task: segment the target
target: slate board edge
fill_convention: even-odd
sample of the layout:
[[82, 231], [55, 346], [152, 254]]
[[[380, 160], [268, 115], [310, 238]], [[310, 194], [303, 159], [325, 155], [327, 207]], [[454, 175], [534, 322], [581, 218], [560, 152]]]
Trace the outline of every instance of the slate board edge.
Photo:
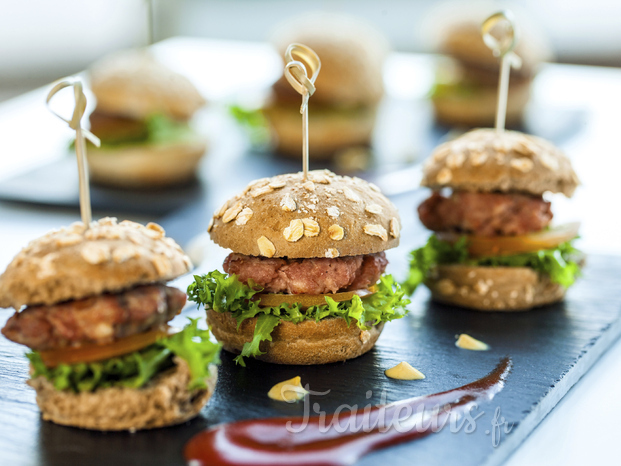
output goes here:
[[496, 466], [504, 463], [530, 435], [534, 432], [537, 427], [570, 390], [589, 370], [606, 351], [621, 337], [621, 317], [611, 324], [590, 348], [577, 361], [574, 367], [555, 385], [520, 423], [502, 442], [492, 454], [482, 464], [486, 466]]

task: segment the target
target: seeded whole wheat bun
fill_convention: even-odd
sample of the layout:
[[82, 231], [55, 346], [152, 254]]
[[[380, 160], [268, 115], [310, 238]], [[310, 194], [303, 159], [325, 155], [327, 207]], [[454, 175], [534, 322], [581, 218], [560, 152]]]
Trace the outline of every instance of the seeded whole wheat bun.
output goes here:
[[551, 282], [548, 276], [540, 274], [528, 267], [477, 267], [462, 265], [440, 265], [435, 270], [433, 275], [425, 283], [430, 290], [435, 301], [483, 311], [522, 311], [560, 301], [564, 298], [566, 289], [558, 284]]
[[400, 219], [396, 208], [380, 191], [376, 186], [361, 179], [336, 175], [328, 170], [309, 171], [308, 181], [304, 181], [302, 173], [280, 175], [253, 181], [243, 192], [226, 202], [214, 215], [208, 227], [212, 240], [221, 246], [245, 255], [269, 257], [307, 258], [350, 256], [376, 253], [398, 246], [400, 233]]
[[189, 391], [187, 387], [191, 377], [186, 361], [180, 358], [175, 358], [175, 366], [157, 376], [140, 389], [120, 387], [109, 387], [90, 392], [75, 393], [67, 390], [56, 390], [51, 382], [41, 375], [26, 382], [37, 391], [36, 400], [42, 414], [43, 419], [58, 424], [100, 431], [142, 430], [180, 424], [196, 416], [212, 395], [217, 381], [217, 367], [211, 364], [209, 369], [210, 375], [206, 382], [207, 388]]
[[97, 111], [104, 113], [139, 119], [143, 119], [155, 113], [160, 113], [181, 120], [187, 120], [201, 107], [205, 104], [205, 100], [191, 82], [185, 77], [171, 70], [160, 63], [146, 49], [132, 49], [109, 55], [94, 64], [89, 71], [91, 89], [97, 100]]
[[87, 152], [88, 166], [91, 180], [95, 183], [126, 188], [146, 188], [163, 187], [182, 184], [192, 180], [196, 175], [198, 165], [207, 148], [207, 142], [198, 136], [194, 139], [163, 144], [131, 145], [120, 146], [111, 149], [106, 147], [102, 148], [89, 147]]
[[[440, 51], [467, 65], [487, 70], [492, 73], [499, 74], [499, 58], [494, 56], [491, 49], [484, 43], [481, 32], [481, 24], [474, 22], [469, 23], [455, 24], [446, 34], [440, 45]], [[543, 62], [552, 59], [552, 54], [546, 40], [539, 34], [531, 29], [524, 34], [519, 31], [517, 44], [514, 52], [522, 59], [522, 67], [511, 69], [511, 75], [523, 77], [532, 76], [535, 72], [536, 67]]]
[[[272, 341], [261, 341], [260, 350], [266, 353], [255, 358], [275, 364], [304, 365], [326, 364], [355, 358], [369, 351], [375, 344], [383, 328], [383, 322], [366, 330], [361, 330], [353, 320], [349, 326], [344, 318], [326, 318], [317, 322], [309, 320], [297, 324], [281, 321], [271, 334]], [[244, 344], [252, 340], [257, 318], [245, 319], [238, 330], [236, 321], [229, 312], [220, 313], [207, 309], [207, 321], [213, 334], [228, 352], [240, 354]]]
[[192, 266], [191, 261], [173, 239], [165, 237], [165, 232], [159, 225], [152, 223], [145, 226], [129, 221], [118, 223], [115, 218], [105, 218], [91, 223], [88, 229], [80, 222], [52, 232], [32, 241], [14, 258], [0, 278], [0, 308], [12, 307], [18, 310], [25, 305], [49, 305], [68, 300], [74, 300], [109, 292], [114, 293], [137, 285], [168, 281], [190, 271]]
[[[356, 111], [344, 112], [324, 110], [318, 111], [309, 110], [309, 138], [311, 142], [311, 148], [309, 156], [314, 160], [327, 159], [333, 156], [335, 152], [354, 146], [370, 146], [377, 113], [375, 107], [367, 107]], [[279, 154], [300, 158], [302, 152], [302, 135], [300, 119], [299, 104], [291, 102], [281, 103], [275, 101], [262, 109], [269, 122], [274, 135], [276, 150]]]
[[447, 187], [457, 190], [487, 192], [522, 192], [534, 195], [541, 195], [545, 192], [561, 193], [570, 198], [580, 182], [572, 167], [570, 160], [555, 146], [541, 138], [514, 131], [506, 131], [499, 133], [494, 129], [476, 129], [439, 146], [425, 164], [422, 185], [434, 189], [439, 189]]
[[[353, 17], [328, 13], [305, 13], [304, 15], [290, 19], [278, 26], [273, 34], [271, 42], [282, 58], [290, 43], [300, 43], [306, 45], [315, 51], [320, 58], [322, 66], [316, 81], [316, 91], [311, 98], [311, 114], [312, 102], [347, 107], [352, 107], [377, 104], [384, 94], [383, 79], [383, 63], [388, 53], [389, 47], [387, 40], [375, 29], [370, 25]], [[290, 85], [283, 76], [275, 85], [301, 102], [301, 97]]]

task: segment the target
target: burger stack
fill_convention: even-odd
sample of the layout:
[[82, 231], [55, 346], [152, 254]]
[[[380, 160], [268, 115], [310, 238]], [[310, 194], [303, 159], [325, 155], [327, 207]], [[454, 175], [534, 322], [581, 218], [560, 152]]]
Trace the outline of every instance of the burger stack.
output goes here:
[[162, 228], [152, 223], [145, 226], [132, 222], [106, 218], [88, 225], [77, 223], [34, 240], [17, 255], [0, 277], [0, 307], [13, 307], [17, 311], [1, 330], [5, 337], [30, 348], [31, 378], [27, 383], [37, 391], [37, 401], [44, 419], [60, 424], [98, 430], [130, 430], [145, 429], [181, 423], [197, 415], [212, 394], [216, 383], [219, 346], [209, 341], [209, 332], [198, 328], [195, 320], [180, 331], [166, 325], [186, 304], [186, 294], [165, 282], [188, 272], [191, 266], [190, 260], [173, 240], [166, 237]]
[[543, 196], [547, 193], [558, 193], [571, 197], [579, 183], [570, 161], [561, 151], [545, 140], [513, 131], [499, 132], [493, 129], [478, 129], [439, 146], [426, 163], [422, 185], [433, 189], [432, 195], [417, 208], [421, 222], [435, 233], [424, 247], [412, 252], [411, 270], [404, 287], [411, 293], [421, 283], [427, 285], [436, 301], [487, 311], [508, 311], [528, 309], [561, 300], [580, 272], [582, 254], [571, 245], [578, 233], [578, 223], [553, 227], [551, 205]]
[[[366, 23], [350, 17], [325, 13], [308, 15], [292, 19], [280, 26], [273, 35], [272, 43], [282, 57], [290, 43], [302, 43], [314, 50], [321, 59], [321, 71], [315, 83], [317, 89], [309, 103], [309, 134], [311, 146], [310, 157], [316, 159], [330, 159], [339, 151], [353, 147], [369, 146], [374, 128], [378, 105], [384, 94], [383, 77], [383, 64], [388, 52], [388, 43], [382, 35]], [[275, 136], [276, 150], [285, 155], [300, 156], [302, 146], [302, 134], [300, 130], [300, 96], [283, 77], [273, 85], [273, 100], [263, 109]]]
[[104, 58], [93, 65], [89, 71], [91, 89], [97, 100], [96, 110], [90, 115], [91, 131], [101, 139], [101, 147], [90, 146], [87, 154], [91, 179], [95, 183], [131, 188], [151, 188], [183, 184], [195, 178], [197, 167], [206, 149], [206, 141], [191, 128], [188, 121], [206, 102], [193, 84], [185, 77], [160, 64], [147, 50], [138, 49], [119, 52]]
[[214, 242], [232, 251], [223, 263], [224, 273], [216, 271], [200, 276], [188, 288], [189, 299], [205, 307], [210, 328], [225, 350], [238, 354], [237, 362], [244, 364], [244, 357], [252, 357], [279, 364], [323, 364], [358, 357], [373, 348], [386, 322], [406, 316], [409, 301], [393, 278], [383, 274], [388, 263], [384, 251], [399, 245], [400, 221], [396, 208], [374, 185], [360, 179], [340, 176], [326, 170], [309, 172], [307, 180], [302, 173], [281, 175], [254, 181], [241, 193], [228, 201], [215, 213], [208, 229]]

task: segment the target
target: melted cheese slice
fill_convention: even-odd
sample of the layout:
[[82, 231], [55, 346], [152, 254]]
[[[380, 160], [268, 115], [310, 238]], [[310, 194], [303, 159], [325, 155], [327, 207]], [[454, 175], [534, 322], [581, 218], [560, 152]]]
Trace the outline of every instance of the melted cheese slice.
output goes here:
[[489, 350], [489, 345], [470, 336], [466, 334], [460, 334], [455, 344], [459, 348], [468, 350], [477, 351], [484, 351]]
[[416, 380], [425, 379], [425, 375], [413, 367], [407, 362], [403, 361], [397, 365], [385, 371], [385, 375], [390, 378], [401, 380]]
[[301, 377], [297, 376], [296, 377], [279, 383], [273, 386], [268, 393], [268, 397], [276, 401], [281, 401], [290, 403], [301, 400], [309, 392], [303, 388], [301, 384]]

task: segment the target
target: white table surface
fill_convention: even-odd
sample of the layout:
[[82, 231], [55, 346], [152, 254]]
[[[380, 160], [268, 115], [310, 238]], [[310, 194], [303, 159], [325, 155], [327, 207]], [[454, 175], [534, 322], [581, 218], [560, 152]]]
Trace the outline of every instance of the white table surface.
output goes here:
[[[563, 145], [584, 185], [571, 200], [555, 197], [553, 208], [557, 221], [580, 219], [582, 223], [580, 247], [588, 253], [621, 254], [619, 206], [621, 175], [621, 70], [563, 65], [545, 65], [535, 82], [534, 99], [538, 108], [581, 109], [587, 116], [584, 127]], [[621, 382], [621, 340], [617, 342], [564, 398], [508, 461], [511, 466], [544, 464], [548, 465], [607, 464], [617, 462], [621, 452], [618, 421], [621, 417], [621, 398], [618, 393]], [[190, 77], [213, 106], [240, 99], [250, 99], [268, 86], [280, 73], [281, 61], [265, 44], [176, 38], [156, 45], [155, 54], [165, 63]], [[49, 113], [44, 104], [46, 89], [41, 89], [0, 104], [0, 182], [64, 154], [71, 132], [66, 125]], [[26, 243], [50, 230], [79, 220], [79, 212], [0, 203], [0, 271]], [[433, 56], [394, 54], [386, 64], [386, 88], [389, 96], [420, 105], [433, 79]], [[134, 220], [145, 222], [150, 219], [133, 216]], [[9, 311], [0, 311], [0, 317], [5, 317]], [[223, 162], [206, 160], [206, 164]]]

